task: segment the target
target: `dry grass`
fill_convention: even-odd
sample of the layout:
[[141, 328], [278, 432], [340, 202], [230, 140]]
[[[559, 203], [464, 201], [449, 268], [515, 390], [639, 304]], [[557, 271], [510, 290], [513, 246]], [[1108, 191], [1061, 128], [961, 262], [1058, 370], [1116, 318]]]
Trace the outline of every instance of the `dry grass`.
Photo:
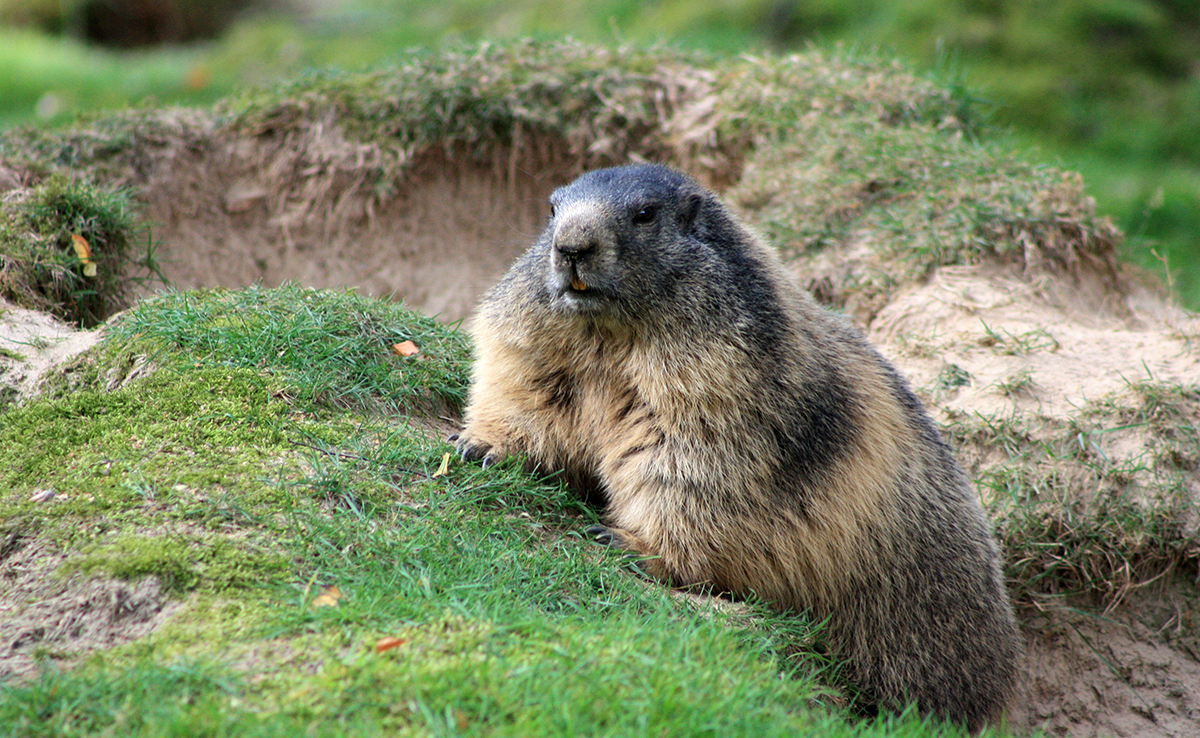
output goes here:
[[1200, 475], [1200, 388], [1139, 381], [1124, 391], [1089, 403], [1068, 420], [1028, 415], [1001, 417], [978, 415], [960, 417], [949, 427], [954, 440], [990, 507], [1007, 553], [1009, 577], [1015, 582], [1018, 601], [1036, 606], [1047, 597], [1082, 595], [1107, 611], [1117, 607], [1133, 591], [1179, 573], [1195, 578], [1200, 561]]

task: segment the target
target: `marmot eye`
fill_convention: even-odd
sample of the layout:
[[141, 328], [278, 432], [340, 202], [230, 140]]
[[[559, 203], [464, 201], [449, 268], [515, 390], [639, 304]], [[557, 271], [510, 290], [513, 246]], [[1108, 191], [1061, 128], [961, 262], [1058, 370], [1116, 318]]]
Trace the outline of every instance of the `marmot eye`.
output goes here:
[[644, 225], [653, 222], [657, 214], [658, 206], [651, 205], [643, 207], [636, 212], [632, 218], [632, 222], [637, 225]]
[[549, 212], [550, 218], [554, 218], [555, 216], [556, 211], [555, 207], [553, 203], [551, 203], [550, 206], [550, 210]]

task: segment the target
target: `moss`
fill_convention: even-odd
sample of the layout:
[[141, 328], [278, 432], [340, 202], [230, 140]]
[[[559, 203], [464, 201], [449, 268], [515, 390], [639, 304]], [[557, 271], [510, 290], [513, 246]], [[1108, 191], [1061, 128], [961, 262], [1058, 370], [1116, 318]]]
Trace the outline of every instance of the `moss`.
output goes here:
[[[288, 433], [331, 440], [347, 429], [343, 423], [322, 423], [296, 413], [288, 404], [272, 396], [270, 379], [249, 370], [197, 369], [183, 373], [164, 370], [113, 392], [88, 388], [57, 398], [40, 398], [0, 414], [0, 497], [2, 516], [66, 548], [87, 551], [70, 569], [128, 578], [154, 573], [175, 590], [257, 586], [276, 577], [283, 566], [278, 542], [267, 538], [261, 521], [290, 506], [289, 482], [303, 477], [303, 463]], [[52, 489], [58, 494], [48, 502], [31, 499], [35, 489]], [[221, 537], [236, 534], [233, 544]]]
[[[347, 294], [286, 286], [278, 289], [167, 294], [139, 305], [97, 346], [60, 371], [46, 394], [0, 413], [0, 505], [4, 518], [28, 533], [77, 551], [62, 571], [131, 579], [152, 575], [173, 592], [245, 590], [292, 579], [293, 512], [316, 504], [360, 510], [395, 503], [395, 472], [414, 465], [413, 454], [428, 454], [424, 444], [354, 414], [345, 407], [410, 410], [457, 402], [465, 383], [466, 352], [462, 336], [400, 306]], [[389, 351], [391, 343], [414, 339], [422, 349], [419, 360], [407, 361]], [[32, 492], [54, 490], [48, 501]]]
[[87, 546], [61, 568], [63, 574], [78, 572], [91, 575], [104, 574], [121, 580], [136, 580], [146, 576], [156, 576], [163, 587], [176, 592], [191, 591], [202, 584], [205, 590], [219, 593], [228, 588], [246, 588], [253, 587], [287, 572], [289, 568], [287, 557], [283, 553], [241, 543], [211, 533], [193, 532], [181, 534], [178, 530], [165, 529], [158, 535], [141, 535], [125, 531], [117, 534], [112, 540]]
[[[384, 409], [403, 412], [457, 412], [465, 396], [469, 356], [466, 335], [406, 308], [346, 292], [313, 290], [291, 284], [270, 290], [257, 287], [234, 291], [168, 292], [140, 305], [111, 329], [111, 340], [146, 354], [155, 362], [172, 361], [183, 366], [194, 362], [227, 367], [258, 368], [287, 384], [294, 400], [307, 405]], [[402, 341], [414, 341], [420, 352], [414, 357], [398, 357], [391, 348]]]

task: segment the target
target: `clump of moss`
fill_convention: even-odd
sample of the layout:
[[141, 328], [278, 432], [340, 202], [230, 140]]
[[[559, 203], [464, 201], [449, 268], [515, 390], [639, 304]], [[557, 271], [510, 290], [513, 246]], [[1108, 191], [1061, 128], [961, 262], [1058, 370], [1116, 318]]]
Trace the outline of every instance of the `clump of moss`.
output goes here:
[[127, 191], [99, 187], [58, 175], [49, 177], [35, 188], [11, 194], [0, 202], [0, 296], [28, 308], [45, 311], [84, 327], [94, 327], [112, 313], [128, 304], [137, 278], [157, 275], [152, 245], [148, 244], [140, 255], [135, 244], [145, 230], [138, 222]]
[[176, 531], [165, 531], [160, 535], [141, 535], [126, 531], [107, 541], [97, 543], [87, 547], [63, 566], [61, 573], [66, 574], [77, 571], [89, 575], [104, 574], [121, 580], [134, 581], [146, 576], [156, 576], [163, 588], [176, 592], [188, 591], [203, 583], [206, 589], [218, 592], [231, 587], [242, 588], [253, 587], [270, 575], [284, 575], [291, 570], [286, 555], [238, 543], [224, 536], [195, 532], [191, 535], [181, 535]]

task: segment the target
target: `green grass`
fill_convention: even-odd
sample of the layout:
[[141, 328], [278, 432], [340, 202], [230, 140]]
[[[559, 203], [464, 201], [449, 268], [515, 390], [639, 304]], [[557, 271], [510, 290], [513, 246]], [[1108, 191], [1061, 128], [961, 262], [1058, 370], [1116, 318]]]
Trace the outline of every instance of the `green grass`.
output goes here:
[[[133, 340], [136, 347], [144, 342], [152, 360], [165, 350], [224, 367], [245, 368], [261, 366], [267, 356], [272, 373], [283, 374], [297, 400], [306, 406], [327, 405], [402, 412], [420, 407], [435, 410], [453, 409], [462, 404], [470, 354], [464, 334], [402, 307], [364, 298], [351, 292], [333, 293], [292, 286], [268, 290], [257, 286], [235, 291], [191, 292], [167, 291], [118, 322], [112, 331], [113, 341]], [[420, 352], [407, 358], [394, 354], [392, 345], [413, 340]]]
[[122, 108], [145, 101], [160, 104], [179, 102], [203, 103], [211, 101], [231, 88], [189, 89], [189, 75], [202, 75], [207, 52], [201, 48], [118, 53], [90, 48], [77, 41], [50, 37], [30, 30], [2, 28], [0, 34], [0, 93], [0, 127], [42, 122], [54, 123], [69, 120], [76, 111]]
[[[818, 673], [837, 684], [829, 665], [813, 653], [814, 630], [801, 618], [777, 616], [760, 607], [724, 614], [672, 597], [663, 586], [644, 581], [619, 554], [588, 543], [578, 532], [597, 518], [560, 485], [537, 482], [512, 463], [486, 469], [452, 460], [445, 475], [434, 475], [450, 448], [415, 422], [432, 409], [429, 391], [413, 395], [394, 367], [408, 360], [386, 353], [386, 342], [407, 335], [431, 350], [425, 375], [461, 388], [462, 338], [394, 304], [286, 285], [278, 289], [174, 293], [141, 303], [110, 332], [104, 343], [70, 369], [73, 381], [0, 416], [0, 512], [5, 528], [69, 554], [57, 576], [157, 577], [185, 607], [151, 635], [71, 665], [69, 641], [42, 649], [42, 669], [30, 679], [0, 683], [0, 736], [396, 734], [407, 735], [928, 735], [954, 732], [908, 717], [861, 722], [819, 703]], [[29, 492], [43, 486], [67, 492], [66, 499], [34, 503]], [[339, 358], [349, 355], [366, 368], [375, 360], [391, 370], [349, 370]], [[385, 637], [402, 639], [399, 647], [377, 653], [374, 644]], [[324, 607], [315, 596], [333, 586], [342, 595]], [[439, 400], [452, 411], [461, 397], [442, 393]]]
[[[837, 706], [838, 669], [818, 655], [819, 627], [757, 607], [726, 612], [695, 605], [640, 577], [620, 554], [589, 544], [579, 532], [597, 516], [561, 486], [531, 478], [512, 461], [487, 469], [457, 461], [422, 419], [459, 408], [466, 352], [460, 335], [392, 303], [287, 285], [279, 288], [168, 293], [137, 305], [44, 396], [0, 412], [0, 541], [16, 534], [67, 555], [56, 575], [137, 579], [152, 574], [183, 607], [148, 637], [73, 662], [70, 641], [44, 645], [38, 674], [0, 684], [0, 736], [394, 734], [407, 735], [955, 735], [955, 730], [905, 716], [862, 721]], [[968, 458], [996, 519], [1020, 603], [1081, 596], [1111, 607], [1144, 582], [1194, 567], [1194, 539], [1178, 523], [1188, 517], [1187, 476], [1200, 452], [1196, 389], [1135, 381], [1124, 392], [1094, 401], [1068, 421], [964, 415], [948, 428]], [[406, 384], [408, 362], [386, 348], [403, 337], [428, 351], [418, 385]], [[1046, 351], [1045, 335], [996, 333], [996, 350]], [[1115, 454], [1128, 432], [1146, 433], [1142, 453]], [[29, 499], [43, 487], [66, 493], [48, 503]], [[944, 385], [950, 390], [965, 379], [948, 364]], [[1000, 391], [1026, 391], [1019, 375]], [[376, 644], [387, 637], [399, 645], [379, 653]], [[317, 595], [339, 592], [327, 605]]]
[[646, 6], [619, 0], [554, 5], [537, 0], [500, 4], [484, 0], [432, 4], [424, 0], [358, 0], [301, 23], [281, 17], [255, 18], [237, 25], [222, 39], [209, 45], [134, 54], [108, 52], [19, 30], [0, 31], [0, 126], [37, 122], [38, 101], [44, 101], [47, 124], [65, 123], [74, 112], [119, 107], [143, 101], [209, 103], [244, 85], [270, 86], [315, 67], [349, 69], [404, 61], [411, 46], [569, 34], [592, 42], [647, 44], [658, 41], [721, 53], [797, 49], [814, 40], [824, 46], [842, 42], [859, 51], [879, 48], [975, 98], [991, 100], [991, 124], [1014, 132], [1028, 159], [1083, 171], [1089, 192], [1130, 237], [1124, 257], [1171, 279], [1176, 296], [1193, 309], [1200, 305], [1196, 208], [1200, 89], [1188, 66], [1195, 57], [1200, 17], [1188, 3], [1148, 3], [1137, 0], [1063, 0], [982, 5], [961, 0], [845, 3], [841, 1], [789, 4], [753, 0], [730, 7], [717, 3], [669, 1]]
[[1038, 328], [1022, 333], [1014, 334], [1004, 329], [993, 329], [983, 323], [984, 334], [979, 341], [980, 345], [991, 348], [995, 352], [1002, 355], [1014, 355], [1021, 356], [1040, 351], [1056, 351], [1060, 346], [1057, 340], [1044, 328]]
[[133, 287], [161, 277], [147, 227], [140, 222], [128, 191], [76, 181], [63, 174], [49, 176], [21, 197], [8, 198], [0, 204], [0, 296], [28, 308], [43, 311], [85, 327], [94, 327], [113, 312], [128, 305]]

